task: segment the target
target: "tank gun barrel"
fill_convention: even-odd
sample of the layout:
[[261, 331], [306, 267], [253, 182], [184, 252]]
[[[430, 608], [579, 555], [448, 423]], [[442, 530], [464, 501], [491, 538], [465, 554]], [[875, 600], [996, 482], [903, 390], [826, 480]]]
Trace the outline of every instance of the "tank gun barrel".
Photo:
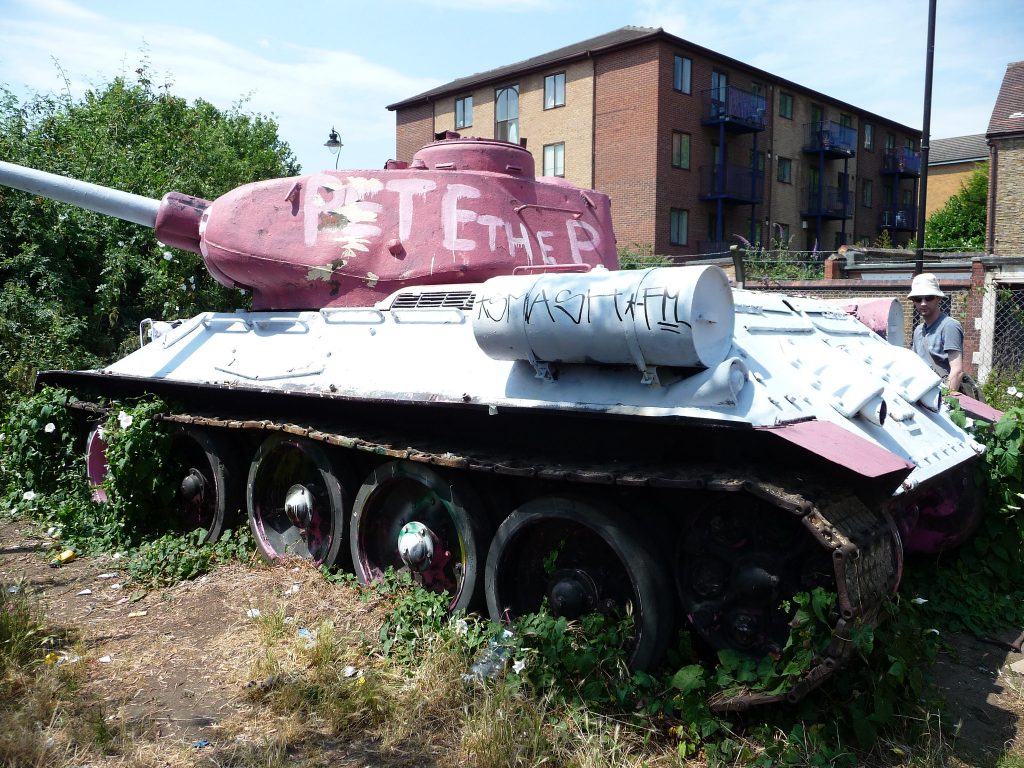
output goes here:
[[7, 162], [0, 161], [0, 184], [9, 187], [152, 228], [161, 241], [172, 246], [199, 253], [199, 223], [202, 213], [209, 205], [209, 201], [173, 192], [159, 200]]

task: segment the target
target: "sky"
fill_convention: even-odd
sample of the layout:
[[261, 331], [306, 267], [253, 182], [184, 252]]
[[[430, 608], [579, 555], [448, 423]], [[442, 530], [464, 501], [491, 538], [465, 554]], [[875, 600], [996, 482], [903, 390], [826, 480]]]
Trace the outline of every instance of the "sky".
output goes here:
[[[457, 78], [512, 63], [628, 25], [658, 28], [908, 126], [922, 128], [928, 0], [461, 0], [294, 0], [283, 2], [219, 0], [203, 4], [113, 0], [0, 0], [0, 83], [23, 99], [33, 92], [71, 92], [75, 97], [122, 74], [131, 80], [140, 63], [147, 62], [155, 84], [170, 83], [174, 95], [272, 116], [306, 173], [332, 167], [335, 159], [323, 145], [333, 126], [344, 144], [337, 159], [340, 168], [374, 169], [395, 156], [395, 115], [386, 106]], [[1020, 0], [938, 0], [931, 138], [984, 133], [1007, 63], [1024, 59], [1024, 3]]]

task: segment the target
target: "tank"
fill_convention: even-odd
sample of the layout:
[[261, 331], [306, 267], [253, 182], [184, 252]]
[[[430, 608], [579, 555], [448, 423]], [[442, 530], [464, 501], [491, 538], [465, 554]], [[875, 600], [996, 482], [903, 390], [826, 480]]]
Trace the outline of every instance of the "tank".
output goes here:
[[[938, 377], [910, 351], [884, 339], [902, 339], [899, 316], [890, 305], [850, 305], [734, 288], [725, 270], [710, 264], [619, 271], [608, 196], [555, 178], [536, 178], [532, 156], [520, 146], [490, 140], [455, 138], [425, 146], [409, 164], [391, 161], [380, 171], [331, 171], [246, 185], [211, 202], [173, 192], [159, 202], [0, 162], [0, 183], [148, 225], [162, 242], [199, 253], [218, 282], [251, 291], [253, 310], [144, 321], [137, 351], [98, 371], [43, 371], [37, 383], [69, 388], [89, 413], [102, 412], [102, 399], [153, 393], [177, 405], [162, 417], [173, 425], [182, 468], [180, 502], [214, 537], [234, 510], [244, 508], [261, 554], [270, 560], [293, 555], [352, 570], [366, 583], [391, 568], [406, 569], [427, 589], [449, 593], [451, 610], [480, 609], [506, 623], [543, 605], [559, 616], [632, 612], [635, 624], [630, 666], [655, 667], [680, 628], [688, 628], [709, 651], [732, 649], [759, 656], [778, 652], [789, 634], [786, 598], [819, 585], [838, 593], [834, 643], [823, 661], [779, 696], [744, 695], [715, 705], [725, 710], [804, 696], [847, 658], [851, 627], [875, 620], [881, 601], [898, 587], [905, 551], [939, 552], [969, 537], [981, 514], [972, 465], [984, 449], [947, 418]], [[102, 434], [88, 439], [88, 472], [98, 484], [104, 470]], [[963, 398], [964, 406], [986, 416], [983, 405]]]

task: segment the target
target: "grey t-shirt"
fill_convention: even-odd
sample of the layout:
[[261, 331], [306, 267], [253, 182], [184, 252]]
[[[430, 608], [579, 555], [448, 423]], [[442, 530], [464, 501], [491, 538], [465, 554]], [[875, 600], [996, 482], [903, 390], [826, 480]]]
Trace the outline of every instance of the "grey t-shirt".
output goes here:
[[944, 370], [943, 376], [948, 375], [950, 368], [948, 353], [953, 350], [963, 353], [963, 328], [958, 321], [943, 312], [932, 325], [926, 326], [923, 322], [918, 324], [914, 329], [913, 336], [913, 350], [938, 373]]

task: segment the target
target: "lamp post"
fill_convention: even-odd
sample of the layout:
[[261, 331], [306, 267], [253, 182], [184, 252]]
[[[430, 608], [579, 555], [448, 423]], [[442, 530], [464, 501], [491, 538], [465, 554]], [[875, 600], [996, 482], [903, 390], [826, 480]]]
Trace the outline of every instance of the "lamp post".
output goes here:
[[328, 139], [324, 144], [335, 157], [335, 169], [337, 169], [340, 156], [340, 150], [343, 145], [339, 138], [340, 137], [332, 125], [332, 127]]

